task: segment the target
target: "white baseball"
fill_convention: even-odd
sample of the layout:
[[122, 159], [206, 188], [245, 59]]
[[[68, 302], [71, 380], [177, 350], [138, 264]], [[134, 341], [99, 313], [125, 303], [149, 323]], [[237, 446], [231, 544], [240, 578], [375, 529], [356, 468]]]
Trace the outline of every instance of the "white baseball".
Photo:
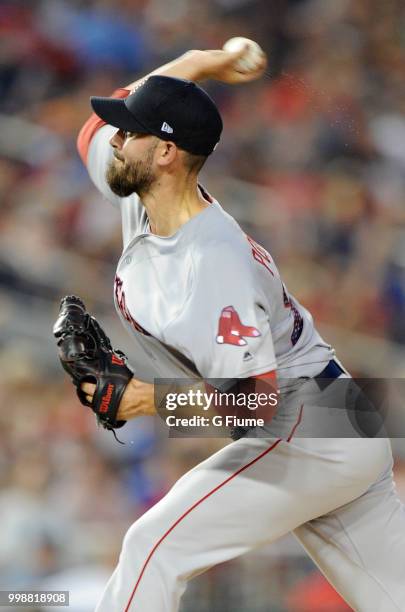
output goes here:
[[236, 52], [241, 50], [246, 46], [246, 51], [240, 59], [238, 59], [235, 65], [235, 69], [245, 72], [254, 71], [257, 67], [257, 65], [265, 53], [256, 42], [250, 39], [243, 37], [234, 37], [226, 41], [223, 46], [223, 50], [231, 52]]

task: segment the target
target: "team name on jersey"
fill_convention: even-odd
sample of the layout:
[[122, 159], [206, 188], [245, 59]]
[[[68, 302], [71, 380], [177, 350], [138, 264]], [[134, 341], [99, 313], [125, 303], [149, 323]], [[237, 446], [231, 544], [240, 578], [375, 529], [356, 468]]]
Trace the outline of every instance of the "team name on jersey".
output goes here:
[[[301, 336], [303, 328], [303, 318], [294, 304], [293, 300], [290, 297], [284, 284], [282, 282], [282, 287], [284, 307], [291, 310], [293, 321], [293, 327], [291, 335], [291, 344], [294, 346], [298, 341]], [[252, 254], [255, 260], [267, 269], [272, 275], [274, 278], [275, 274], [271, 268], [272, 260], [268, 252], [263, 247], [253, 240], [250, 236], [246, 235], [246, 237], [252, 248]]]
[[123, 289], [123, 282], [116, 274], [114, 282], [114, 291], [117, 305], [122, 315], [126, 321], [128, 321], [135, 330], [147, 336], [152, 335], [144, 329], [133, 317], [130, 312], [127, 306], [126, 301], [125, 293]]
[[246, 235], [246, 237], [252, 248], [252, 254], [254, 259], [263, 266], [274, 276], [274, 273], [271, 268], [272, 261], [269, 254], [263, 247], [253, 240], [250, 236]]

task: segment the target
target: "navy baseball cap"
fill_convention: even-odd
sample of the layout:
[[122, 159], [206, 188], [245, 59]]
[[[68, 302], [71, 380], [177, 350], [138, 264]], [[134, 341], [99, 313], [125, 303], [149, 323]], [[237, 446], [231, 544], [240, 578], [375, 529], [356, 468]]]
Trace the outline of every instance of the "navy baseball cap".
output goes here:
[[152, 75], [141, 82], [133, 93], [124, 99], [96, 97], [91, 97], [91, 104], [95, 113], [108, 124], [124, 131], [154, 135], [164, 140], [174, 142], [180, 148], [197, 155], [209, 155], [214, 149], [220, 138], [223, 126], [220, 114], [214, 102], [206, 92], [192, 81], [164, 76]]

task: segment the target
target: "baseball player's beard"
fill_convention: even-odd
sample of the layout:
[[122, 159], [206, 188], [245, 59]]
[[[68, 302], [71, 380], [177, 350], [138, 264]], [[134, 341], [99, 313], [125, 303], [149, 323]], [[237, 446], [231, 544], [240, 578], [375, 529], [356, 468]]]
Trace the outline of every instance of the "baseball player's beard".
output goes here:
[[153, 146], [148, 150], [145, 161], [123, 162], [113, 159], [108, 166], [106, 173], [106, 180], [114, 194], [120, 197], [127, 197], [136, 192], [141, 197], [148, 192], [155, 181], [155, 176], [152, 170], [152, 164], [154, 151], [157, 146]]

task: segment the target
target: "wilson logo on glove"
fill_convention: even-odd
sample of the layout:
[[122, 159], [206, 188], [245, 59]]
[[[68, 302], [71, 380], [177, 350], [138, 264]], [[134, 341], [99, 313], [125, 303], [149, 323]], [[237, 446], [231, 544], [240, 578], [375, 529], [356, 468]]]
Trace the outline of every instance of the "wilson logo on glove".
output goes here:
[[239, 346], [245, 346], [247, 343], [244, 337], [257, 337], [261, 335], [258, 329], [252, 326], [243, 325], [238, 314], [233, 306], [226, 306], [221, 312], [218, 328], [218, 333], [216, 339], [217, 343], [222, 344], [229, 344]]
[[105, 395], [103, 396], [102, 397], [99, 411], [103, 413], [107, 412], [110, 404], [114, 389], [114, 385], [110, 384], [109, 382]]
[[125, 362], [114, 354], [113, 353], [111, 360], [112, 364], [119, 365], [125, 365]]

